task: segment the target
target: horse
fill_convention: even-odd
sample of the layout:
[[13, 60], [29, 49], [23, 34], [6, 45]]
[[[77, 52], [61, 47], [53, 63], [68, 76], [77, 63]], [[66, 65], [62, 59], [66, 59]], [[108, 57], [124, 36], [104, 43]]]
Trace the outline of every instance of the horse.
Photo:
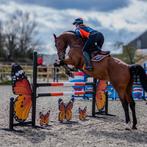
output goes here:
[[[140, 79], [141, 84], [144, 90], [147, 91], [147, 78], [144, 70], [142, 66], [137, 64], [129, 65], [117, 58], [112, 57], [112, 55], [105, 56], [102, 60], [98, 62], [94, 61], [91, 60], [93, 68], [93, 70], [89, 71], [84, 68], [85, 67], [83, 55], [82, 50], [84, 44], [82, 40], [76, 37], [75, 33], [70, 31], [66, 31], [61, 34], [61, 35], [57, 36], [54, 34], [55, 47], [56, 47], [60, 63], [62, 65], [69, 71], [68, 65], [71, 65], [78, 69], [80, 69], [90, 76], [99, 80], [103, 80], [111, 82], [114, 88], [117, 92], [121, 102], [125, 115], [125, 120], [126, 126], [130, 126], [131, 121], [130, 120], [129, 111], [129, 107], [130, 107], [132, 114], [133, 121], [132, 128], [133, 129], [137, 129], [136, 125], [137, 125], [136, 111], [135, 108], [135, 102], [132, 95], [133, 77], [136, 75], [138, 75]], [[68, 48], [68, 56], [66, 59], [66, 52]]]

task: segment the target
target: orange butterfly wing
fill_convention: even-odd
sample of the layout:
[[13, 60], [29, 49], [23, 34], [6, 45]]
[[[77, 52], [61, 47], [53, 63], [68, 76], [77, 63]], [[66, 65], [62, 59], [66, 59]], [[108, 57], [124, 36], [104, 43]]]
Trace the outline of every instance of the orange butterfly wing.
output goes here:
[[63, 121], [65, 118], [65, 105], [62, 99], [59, 99], [58, 101], [59, 109], [58, 119], [60, 122], [64, 122]]
[[49, 111], [44, 115], [41, 111], [40, 114], [40, 124], [41, 126], [46, 125], [50, 124], [49, 123], [49, 121], [50, 111]]
[[100, 90], [105, 91], [107, 86], [107, 85], [106, 81], [102, 80], [100, 80], [98, 84], [97, 89]]
[[44, 114], [43, 116], [42, 112], [39, 113], [39, 118], [40, 126], [43, 126], [44, 122]]
[[31, 86], [23, 70], [20, 65], [14, 64], [12, 67], [12, 73], [11, 71], [12, 81], [12, 90], [14, 94], [18, 95], [20, 95], [16, 97], [14, 104], [14, 119], [15, 117], [16, 121], [23, 122], [27, 119], [32, 105], [32, 93]]
[[79, 119], [83, 121], [84, 120], [86, 119], [87, 113], [87, 107], [86, 107], [83, 109], [79, 108]]
[[14, 87], [13, 85], [13, 90], [14, 94], [20, 95], [24, 94], [25, 95], [31, 95], [32, 93], [32, 91], [28, 80], [27, 79], [23, 79], [21, 80], [16, 82], [15, 85]]
[[75, 99], [71, 99], [67, 105], [66, 106], [66, 110], [65, 117], [67, 121], [70, 121], [72, 118], [72, 111], [74, 100]]
[[106, 103], [106, 98], [105, 91], [107, 86], [106, 81], [100, 80], [100, 82], [98, 83], [96, 95], [96, 103], [97, 109], [101, 111], [104, 107]]
[[28, 117], [30, 110], [30, 109], [32, 105], [31, 96], [27, 95], [19, 95], [16, 99], [14, 103], [14, 116], [17, 121], [21, 122], [25, 121]]

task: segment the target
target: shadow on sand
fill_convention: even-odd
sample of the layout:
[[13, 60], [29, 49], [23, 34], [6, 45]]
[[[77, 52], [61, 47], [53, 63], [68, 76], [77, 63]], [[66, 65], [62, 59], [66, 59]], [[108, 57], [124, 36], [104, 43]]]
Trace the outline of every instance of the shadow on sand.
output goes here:
[[147, 144], [147, 132], [143, 131], [134, 130], [128, 131], [127, 130], [121, 131], [117, 131], [119, 130], [115, 131], [111, 132], [113, 131], [99, 131], [94, 130], [87, 132], [89, 133], [96, 136], [96, 137], [99, 136], [103, 136], [107, 138], [111, 138], [121, 140], [127, 140], [127, 142], [134, 143]]

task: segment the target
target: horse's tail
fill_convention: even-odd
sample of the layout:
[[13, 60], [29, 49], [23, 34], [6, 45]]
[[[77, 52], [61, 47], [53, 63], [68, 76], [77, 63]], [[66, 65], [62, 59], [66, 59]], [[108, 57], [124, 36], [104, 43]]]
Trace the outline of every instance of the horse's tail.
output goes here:
[[133, 65], [131, 65], [130, 68], [131, 77], [133, 77], [135, 74], [135, 76], [139, 76], [140, 81], [143, 88], [147, 93], [147, 77], [145, 71], [141, 65], [135, 64]]

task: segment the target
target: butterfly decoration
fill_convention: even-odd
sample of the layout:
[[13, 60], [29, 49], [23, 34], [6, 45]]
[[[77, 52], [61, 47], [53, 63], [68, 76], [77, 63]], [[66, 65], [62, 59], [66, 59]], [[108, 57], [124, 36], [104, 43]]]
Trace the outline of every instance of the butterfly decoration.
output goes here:
[[47, 126], [49, 124], [50, 110], [45, 114], [44, 115], [41, 111], [39, 114], [39, 118], [40, 126]]
[[107, 85], [106, 81], [102, 80], [100, 80], [97, 86], [96, 97], [96, 105], [98, 110], [101, 111], [104, 107], [106, 103], [106, 96], [105, 92], [107, 87]]
[[83, 121], [86, 119], [87, 113], [87, 107], [85, 105], [84, 109], [81, 109], [79, 106], [79, 118], [82, 122]]
[[72, 111], [74, 100], [74, 98], [71, 99], [68, 103], [64, 103], [62, 99], [60, 97], [58, 101], [59, 109], [58, 120], [61, 122], [63, 122], [65, 118], [68, 122], [69, 121], [72, 119]]
[[15, 95], [18, 95], [15, 100], [14, 103], [14, 117], [16, 121], [20, 122], [24, 122], [28, 117], [32, 104], [32, 91], [31, 86], [28, 80], [26, 75], [25, 74], [25, 73], [20, 65], [16, 64], [15, 64], [13, 65], [12, 66], [11, 76], [12, 80], [12, 90]]

